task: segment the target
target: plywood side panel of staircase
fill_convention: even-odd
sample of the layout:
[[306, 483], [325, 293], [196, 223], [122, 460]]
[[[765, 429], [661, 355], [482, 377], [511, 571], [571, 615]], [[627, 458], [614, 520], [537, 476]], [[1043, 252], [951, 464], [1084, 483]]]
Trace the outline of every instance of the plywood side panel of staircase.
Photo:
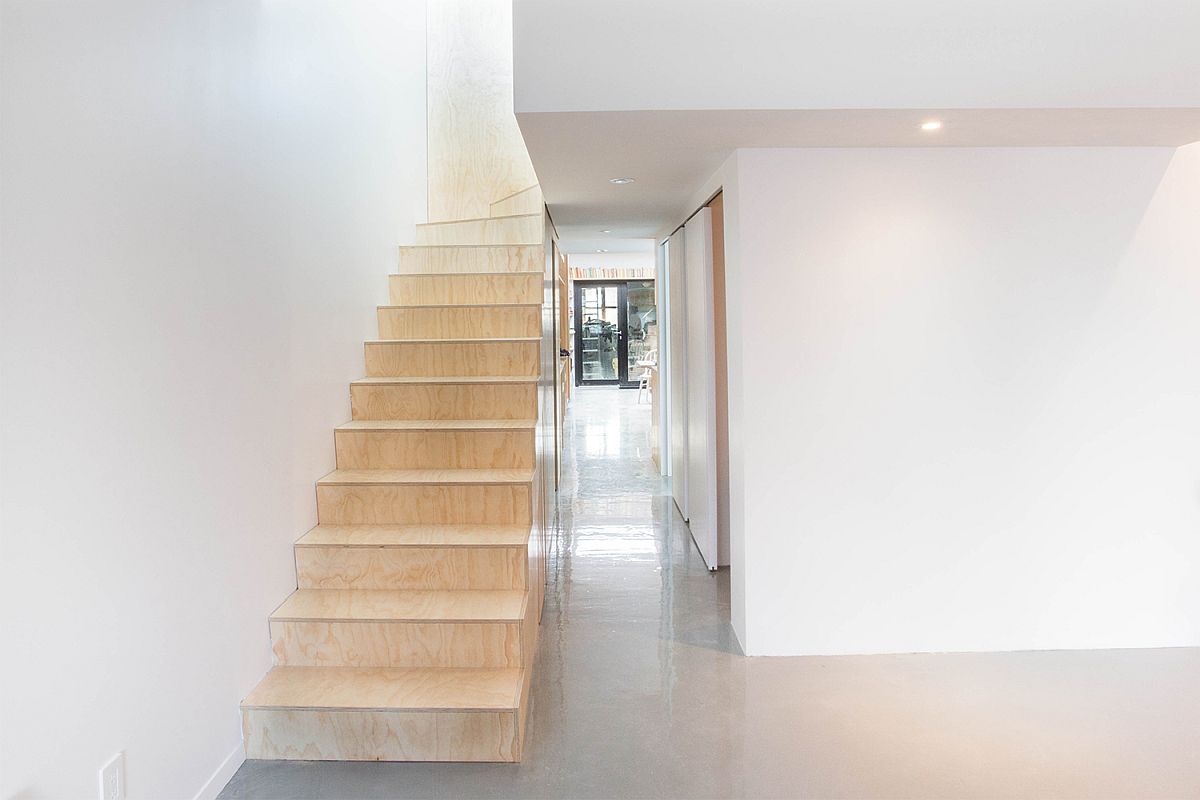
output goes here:
[[438, 761], [511, 762], [518, 757], [515, 714], [511, 712], [463, 712], [327, 711], [272, 709], [248, 709], [243, 712], [243, 731], [247, 758], [366, 761]]
[[489, 273], [498, 273], [540, 271], [544, 260], [544, 247], [540, 245], [471, 245], [449, 246], [402, 246], [399, 251], [398, 274]]
[[318, 519], [321, 524], [463, 524], [478, 523], [507, 524], [531, 522], [531, 498], [529, 485], [504, 485], [321, 485], [317, 487]]
[[380, 307], [377, 311], [379, 338], [384, 339], [458, 339], [532, 337], [540, 337], [541, 311], [539, 306], [531, 304], [522, 306], [462, 306]]
[[504, 217], [489, 217], [416, 225], [415, 245], [524, 245], [535, 246], [543, 240], [543, 215], [539, 213]]
[[299, 546], [295, 551], [298, 588], [329, 589], [447, 589], [454, 590], [477, 589], [523, 589], [527, 581], [524, 547], [409, 547], [333, 546], [325, 547]]
[[532, 467], [534, 455], [534, 431], [530, 429], [499, 431], [481, 430], [459, 431], [391, 431], [338, 429], [335, 433], [336, 462], [339, 469], [505, 468]]
[[440, 0], [427, 8], [427, 55], [428, 209], [430, 221], [488, 216], [490, 203], [538, 183], [513, 112], [512, 9], [510, 0]]
[[436, 275], [389, 275], [391, 303], [395, 305], [473, 305], [542, 303], [542, 276], [538, 273], [498, 273], [484, 274], [463, 273]]
[[514, 623], [491, 623], [377, 622], [272, 620], [270, 624], [273, 654], [278, 665], [318, 667], [420, 667], [501, 668], [522, 666], [523, 658], [521, 625]]
[[537, 414], [537, 391], [535, 383], [489, 384], [378, 384], [360, 383], [351, 386], [351, 406], [353, 420], [417, 419], [524, 419], [535, 418]]
[[507, 216], [521, 214], [542, 213], [544, 205], [544, 200], [540, 187], [535, 185], [502, 199], [492, 202], [489, 207], [489, 216]]
[[374, 377], [405, 376], [536, 376], [539, 368], [539, 341], [479, 341], [423, 342], [403, 342], [399, 341], [367, 342], [364, 349], [367, 374]]

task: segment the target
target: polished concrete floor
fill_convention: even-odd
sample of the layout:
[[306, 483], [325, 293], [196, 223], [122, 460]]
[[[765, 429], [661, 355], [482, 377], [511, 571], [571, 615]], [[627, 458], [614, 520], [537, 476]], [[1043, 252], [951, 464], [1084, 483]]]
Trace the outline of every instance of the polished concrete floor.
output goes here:
[[570, 414], [558, 543], [551, 555], [550, 581], [535, 674], [526, 757], [520, 765], [246, 762], [224, 790], [222, 798], [944, 798], [1200, 798], [1200, 649], [767, 659], [742, 657], [728, 624], [728, 574], [706, 572], [648, 454], [649, 410], [629, 391], [587, 387], [578, 392]]

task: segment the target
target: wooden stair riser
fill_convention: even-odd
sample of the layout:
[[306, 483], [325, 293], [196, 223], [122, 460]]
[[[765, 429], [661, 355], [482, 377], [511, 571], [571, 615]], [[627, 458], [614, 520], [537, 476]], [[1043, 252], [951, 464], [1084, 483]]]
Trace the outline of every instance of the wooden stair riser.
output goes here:
[[341, 429], [335, 431], [336, 464], [339, 469], [461, 469], [533, 467], [535, 458], [535, 431], [529, 428], [517, 430], [416, 430], [408, 431]]
[[539, 369], [539, 341], [497, 341], [419, 342], [388, 341], [384, 342], [368, 342], [364, 345], [367, 375], [373, 377], [394, 377], [521, 376], [536, 377]]
[[387, 590], [398, 589], [449, 590], [484, 589], [526, 589], [528, 573], [528, 547], [396, 547], [296, 546], [295, 553], [298, 588]]
[[489, 246], [408, 246], [400, 247], [397, 273], [402, 274], [502, 273], [519, 272], [540, 272], [544, 270], [544, 247], [540, 244], [535, 246], [523, 245]]
[[451, 307], [429, 306], [381, 307], [377, 310], [379, 339], [460, 339], [536, 337], [541, 335], [541, 307], [534, 305], [519, 306], [457, 306]]
[[470, 245], [474, 244], [497, 245], [538, 245], [544, 242], [543, 214], [538, 213], [420, 224], [416, 226], [415, 245]]
[[537, 388], [535, 383], [472, 384], [355, 384], [351, 386], [352, 419], [359, 420], [411, 419], [416, 420], [493, 419], [531, 419], [537, 417]]
[[512, 216], [510, 215], [542, 213], [544, 206], [544, 199], [539, 186], [534, 186], [489, 204], [489, 215], [495, 217]]
[[466, 274], [394, 275], [389, 276], [390, 303], [394, 305], [492, 305], [542, 303], [543, 277], [541, 272], [500, 274]]
[[322, 524], [524, 524], [532, 522], [530, 484], [404, 485], [318, 485], [317, 490], [318, 521]]
[[273, 653], [277, 664], [287, 666], [501, 668], [524, 666], [521, 622], [362, 621], [272, 620], [270, 624]]
[[337, 710], [303, 709], [252, 709], [243, 710], [243, 732], [247, 758], [355, 761], [419, 761], [512, 762], [521, 758], [516, 712]]

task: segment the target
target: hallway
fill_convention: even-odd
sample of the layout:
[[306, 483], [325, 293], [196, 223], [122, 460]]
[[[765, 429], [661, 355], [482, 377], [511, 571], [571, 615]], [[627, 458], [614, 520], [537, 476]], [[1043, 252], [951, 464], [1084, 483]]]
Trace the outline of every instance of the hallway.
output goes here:
[[559, 510], [560, 532], [550, 565], [526, 755], [520, 764], [339, 763], [247, 761], [220, 796], [224, 798], [291, 798], [944, 797], [1053, 796], [1068, 797], [1184, 797], [1200, 793], [1196, 742], [1200, 740], [1200, 653], [1195, 649], [752, 659], [741, 657], [728, 622], [728, 572], [708, 574], [648, 454], [649, 407], [636, 404], [636, 391], [582, 387], [573, 397]]

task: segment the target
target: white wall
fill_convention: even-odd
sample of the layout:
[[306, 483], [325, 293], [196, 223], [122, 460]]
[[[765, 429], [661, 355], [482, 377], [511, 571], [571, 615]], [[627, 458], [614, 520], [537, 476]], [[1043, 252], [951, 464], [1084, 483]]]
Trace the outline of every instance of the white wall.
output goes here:
[[129, 798], [192, 797], [240, 745], [238, 701], [270, 667], [267, 615], [295, 586], [290, 543], [315, 522], [314, 480], [333, 467], [332, 427], [349, 417], [347, 382], [362, 374], [362, 340], [373, 335], [373, 304], [384, 301], [396, 249], [425, 211], [425, 3], [318, 0], [275, 3], [5, 1], [2, 6], [2, 168], [0, 323], [4, 676], [0, 797], [71, 798], [96, 796], [98, 767], [118, 750], [126, 751]]
[[514, 0], [516, 108], [518, 112], [688, 109], [1111, 108], [1200, 106], [1200, 47], [1200, 5], [1191, 0], [1105, 0], [913, 0], [901, 3], [890, 0], [617, 0], [566, 2], [559, 0]]
[[734, 516], [743, 497], [744, 528], [734, 528], [733, 622], [747, 653], [759, 655], [1200, 645], [1200, 281], [1200, 144], [1180, 149], [741, 150], [727, 167], [736, 173], [729, 280], [739, 291], [730, 319], [731, 405]]

